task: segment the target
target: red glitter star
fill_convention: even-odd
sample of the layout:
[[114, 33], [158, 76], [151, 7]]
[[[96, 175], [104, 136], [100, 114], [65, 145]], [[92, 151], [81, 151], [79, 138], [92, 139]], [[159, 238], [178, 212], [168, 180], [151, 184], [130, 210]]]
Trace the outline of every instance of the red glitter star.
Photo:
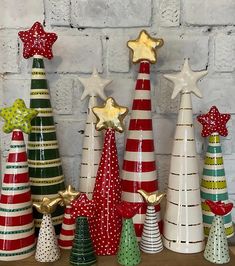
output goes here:
[[25, 31], [20, 31], [18, 34], [20, 38], [24, 44], [23, 55], [24, 58], [29, 58], [35, 55], [40, 55], [45, 57], [46, 58], [50, 59], [53, 57], [52, 50], [52, 46], [57, 39], [57, 35], [54, 33], [49, 33], [45, 32], [41, 23], [39, 22], [35, 22], [34, 24], [29, 30]]
[[207, 114], [199, 115], [197, 118], [197, 119], [203, 126], [203, 128], [201, 134], [204, 137], [210, 136], [211, 134], [216, 132], [225, 137], [228, 135], [228, 131], [226, 127], [226, 124], [230, 118], [231, 117], [230, 114], [221, 114], [217, 108], [216, 106], [212, 106], [210, 110]]

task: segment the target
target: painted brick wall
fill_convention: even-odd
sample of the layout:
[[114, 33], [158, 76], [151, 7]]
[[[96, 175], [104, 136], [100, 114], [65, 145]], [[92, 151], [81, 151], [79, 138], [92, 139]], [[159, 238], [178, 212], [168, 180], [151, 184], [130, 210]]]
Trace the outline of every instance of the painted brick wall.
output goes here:
[[[80, 98], [83, 88], [77, 77], [88, 77], [95, 65], [103, 78], [113, 79], [113, 83], [106, 90], [108, 96], [114, 96], [119, 103], [130, 107], [135, 79], [137, 74], [137, 67], [130, 64], [129, 55], [126, 43], [130, 38], [136, 38], [140, 30], [144, 28], [153, 35], [164, 38], [166, 44], [159, 51], [158, 65], [152, 67], [152, 89], [153, 113], [155, 133], [156, 155], [160, 184], [160, 188], [164, 189], [168, 175], [171, 149], [175, 126], [179, 99], [171, 100], [172, 84], [163, 78], [163, 74], [180, 70], [185, 57], [189, 57], [193, 70], [203, 70], [208, 69], [209, 74], [199, 85], [204, 96], [203, 100], [193, 99], [194, 109], [195, 114], [208, 111], [211, 106], [216, 104], [222, 112], [228, 112], [232, 114], [232, 118], [229, 124], [230, 135], [222, 141], [227, 176], [229, 183], [229, 191], [234, 193], [231, 197], [235, 200], [235, 95], [234, 91], [235, 83], [234, 73], [235, 63], [235, 4], [233, 0], [124, 0], [11, 0], [0, 0], [0, 102], [1, 106], [12, 104], [17, 97], [21, 97], [29, 104], [29, 97], [31, 60], [23, 60], [22, 55], [22, 47], [17, 36], [17, 32], [28, 28], [37, 20], [44, 23], [47, 31], [55, 31], [59, 37], [54, 46], [54, 57], [52, 61], [45, 60], [48, 81], [50, 87], [62, 160], [67, 183], [72, 183], [76, 186], [80, 168], [82, 142], [87, 102], [81, 102]], [[206, 145], [200, 136], [200, 126], [196, 123], [197, 149], [201, 164]], [[1, 144], [2, 166], [9, 146], [9, 137], [1, 132]], [[117, 139], [120, 161], [122, 161], [123, 143], [123, 135], [118, 134]]]

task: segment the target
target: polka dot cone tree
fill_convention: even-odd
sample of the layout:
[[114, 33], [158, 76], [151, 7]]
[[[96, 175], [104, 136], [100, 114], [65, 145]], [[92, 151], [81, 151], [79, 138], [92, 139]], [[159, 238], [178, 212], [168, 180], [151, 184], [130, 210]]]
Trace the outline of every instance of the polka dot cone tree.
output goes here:
[[97, 255], [115, 255], [117, 252], [121, 233], [121, 229], [122, 223], [121, 218], [118, 214], [116, 209], [116, 205], [121, 202], [121, 184], [119, 174], [119, 170], [117, 152], [115, 137], [115, 129], [108, 128], [105, 133], [104, 144], [101, 159], [98, 170], [96, 180], [94, 191], [93, 195], [94, 207], [95, 212], [93, 217], [89, 219], [91, 235], [95, 250]]
[[139, 209], [142, 205], [142, 203], [135, 203], [123, 202], [117, 206], [118, 213], [123, 217], [123, 222], [120, 242], [118, 251], [117, 256], [117, 260], [119, 264], [126, 266], [133, 266], [139, 264], [141, 260], [141, 255], [136, 235], [132, 218], [138, 211]]
[[57, 261], [60, 257], [60, 250], [58, 245], [56, 236], [54, 228], [52, 222], [51, 214], [44, 214], [43, 217], [40, 230], [39, 229], [39, 234], [36, 249], [35, 259], [40, 262], [52, 262]]
[[232, 203], [225, 204], [225, 203], [218, 202], [216, 203], [209, 200], [207, 200], [206, 203], [214, 214], [215, 214], [211, 227], [206, 247], [204, 253], [204, 258], [209, 261], [213, 263], [220, 264], [228, 263], [230, 261], [228, 244], [224, 226], [223, 215], [225, 215], [229, 213], [232, 209], [233, 205]]

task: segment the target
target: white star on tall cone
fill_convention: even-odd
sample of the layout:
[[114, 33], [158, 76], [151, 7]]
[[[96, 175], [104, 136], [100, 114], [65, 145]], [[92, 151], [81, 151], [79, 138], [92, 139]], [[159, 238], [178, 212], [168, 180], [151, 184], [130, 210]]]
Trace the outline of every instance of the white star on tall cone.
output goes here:
[[101, 132], [95, 130], [96, 118], [92, 111], [93, 107], [98, 105], [97, 96], [104, 100], [107, 98], [104, 92], [105, 87], [112, 82], [112, 80], [102, 79], [98, 74], [98, 73], [95, 67], [92, 74], [89, 78], [79, 78], [84, 87], [84, 90], [82, 95], [81, 100], [85, 99], [88, 95], [89, 99], [88, 110], [86, 125], [84, 134], [82, 155], [81, 170], [79, 180], [79, 191], [87, 194], [88, 198], [91, 199], [93, 193], [98, 166], [100, 161], [103, 144], [103, 136]]
[[202, 97], [201, 93], [196, 84], [198, 80], [207, 74], [207, 71], [195, 72], [192, 71], [189, 66], [188, 60], [185, 61], [183, 68], [181, 72], [177, 74], [169, 74], [164, 76], [175, 83], [175, 88], [172, 95], [172, 99], [181, 91], [181, 101], [180, 106], [174, 139], [171, 160], [170, 173], [168, 182], [166, 210], [164, 220], [163, 242], [164, 246], [171, 250], [181, 253], [192, 253], [201, 252], [204, 248], [204, 237], [200, 193], [200, 188], [196, 154], [194, 131], [192, 115], [192, 109], [191, 94], [192, 92], [199, 97]]

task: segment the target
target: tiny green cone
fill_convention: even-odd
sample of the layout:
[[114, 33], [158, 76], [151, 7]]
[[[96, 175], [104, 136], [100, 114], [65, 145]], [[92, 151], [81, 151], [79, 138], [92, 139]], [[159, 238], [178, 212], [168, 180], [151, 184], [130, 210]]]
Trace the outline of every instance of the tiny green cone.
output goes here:
[[224, 216], [215, 215], [212, 223], [207, 243], [204, 253], [204, 258], [209, 261], [213, 263], [220, 264], [228, 263], [230, 261], [228, 244], [224, 226], [223, 217]]
[[75, 236], [73, 243], [73, 245], [70, 256], [70, 264], [74, 266], [88, 266], [95, 265], [97, 260], [94, 251], [92, 241], [90, 235], [88, 221], [87, 217], [78, 217], [76, 221], [76, 225]]
[[117, 260], [119, 264], [126, 266], [133, 266], [138, 265], [141, 261], [141, 255], [140, 251], [135, 232], [133, 223], [132, 218], [130, 219], [124, 219], [122, 229], [120, 242], [119, 249], [117, 255]]

